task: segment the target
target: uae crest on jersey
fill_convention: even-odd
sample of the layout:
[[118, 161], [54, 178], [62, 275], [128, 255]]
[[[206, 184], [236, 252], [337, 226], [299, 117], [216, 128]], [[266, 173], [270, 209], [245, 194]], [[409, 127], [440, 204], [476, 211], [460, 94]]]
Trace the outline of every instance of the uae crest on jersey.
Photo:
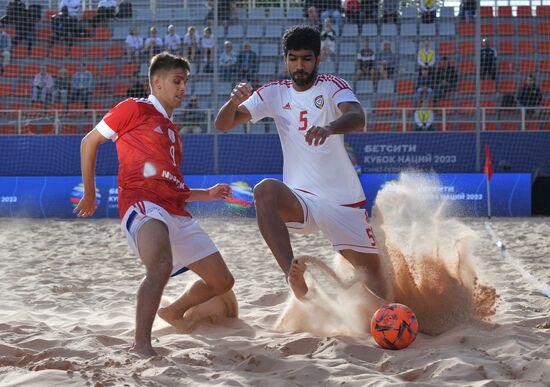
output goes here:
[[320, 95], [316, 97], [314, 101], [315, 105], [318, 109], [322, 109], [324, 105], [324, 100], [323, 95]]

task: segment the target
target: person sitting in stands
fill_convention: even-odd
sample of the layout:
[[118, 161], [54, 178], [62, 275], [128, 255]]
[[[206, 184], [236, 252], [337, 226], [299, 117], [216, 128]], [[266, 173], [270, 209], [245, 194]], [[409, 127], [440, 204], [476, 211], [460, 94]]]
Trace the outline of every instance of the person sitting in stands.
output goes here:
[[361, 80], [366, 78], [370, 78], [371, 80], [375, 80], [376, 76], [375, 61], [375, 52], [369, 46], [369, 39], [364, 37], [364, 44], [362, 49], [358, 52], [357, 57], [357, 80]]
[[178, 55], [179, 55], [180, 51], [181, 39], [179, 35], [175, 32], [175, 28], [172, 24], [167, 27], [167, 34], [164, 39], [164, 44], [165, 50], [166, 50], [173, 54]]
[[52, 76], [48, 73], [43, 65], [42, 65], [39, 72], [35, 76], [33, 81], [32, 94], [32, 102], [40, 101], [45, 103], [47, 97], [51, 92], [54, 84]]
[[223, 81], [230, 81], [234, 80], [235, 72], [235, 66], [237, 62], [237, 57], [233, 51], [233, 44], [229, 41], [224, 41], [224, 50], [220, 57], [219, 61], [220, 67], [220, 76]]
[[420, 0], [420, 5], [421, 17], [422, 23], [432, 23], [435, 21], [437, 8], [438, 8], [437, 0]]
[[141, 54], [143, 47], [143, 38], [139, 35], [139, 31], [137, 27], [131, 27], [125, 42], [126, 44], [126, 54], [128, 63], [139, 63]]
[[162, 51], [163, 47], [163, 42], [161, 38], [157, 36], [157, 31], [155, 27], [151, 27], [149, 31], [150, 35], [146, 40], [144, 46], [144, 50], [147, 54], [149, 59], [150, 58], [158, 54]]
[[180, 134], [191, 133], [199, 133], [206, 132], [205, 127], [207, 121], [206, 112], [200, 109], [198, 103], [198, 98], [196, 95], [192, 95], [189, 100], [181, 119], [182, 123], [182, 129], [180, 130]]
[[68, 72], [63, 65], [58, 71], [57, 75], [54, 80], [54, 84], [52, 94], [52, 102], [60, 101], [65, 107], [67, 104], [67, 100], [68, 94], [70, 87], [70, 80], [68, 76]]
[[93, 77], [92, 73], [88, 70], [85, 63], [81, 63], [79, 70], [73, 74], [71, 81], [71, 101], [73, 102], [80, 101], [84, 102], [84, 108], [87, 109], [88, 107], [89, 99], [93, 89]]
[[148, 96], [143, 83], [140, 79], [138, 74], [134, 74], [134, 79], [132, 85], [128, 88], [127, 93], [127, 97], [132, 98], [146, 99]]
[[392, 79], [397, 65], [397, 58], [395, 54], [392, 50], [391, 44], [388, 40], [383, 43], [383, 51], [378, 54], [378, 67], [379, 75], [381, 79]]
[[434, 102], [437, 102], [444, 98], [445, 98], [446, 94], [452, 91], [456, 90], [458, 77], [457, 72], [454, 66], [449, 62], [447, 57], [443, 56], [438, 62], [435, 69], [434, 82]]
[[414, 115], [415, 125], [415, 131], [434, 131], [434, 114], [429, 105], [429, 101], [425, 100], [421, 102], [421, 106], [416, 110]]
[[518, 93], [517, 99], [522, 107], [530, 107], [531, 109], [526, 109], [526, 114], [530, 117], [535, 116], [539, 113], [537, 109], [532, 109], [534, 107], [539, 107], [542, 102], [543, 96], [539, 87], [536, 84], [534, 75], [529, 75]]
[[417, 62], [420, 67], [433, 67], [435, 63], [435, 52], [434, 50], [430, 48], [430, 42], [428, 39], [424, 39], [423, 47], [418, 51], [417, 58]]
[[189, 59], [190, 62], [195, 62], [197, 52], [199, 49], [199, 39], [196, 33], [196, 28], [192, 26], [189, 26], [187, 32], [184, 36], [183, 41], [183, 56]]

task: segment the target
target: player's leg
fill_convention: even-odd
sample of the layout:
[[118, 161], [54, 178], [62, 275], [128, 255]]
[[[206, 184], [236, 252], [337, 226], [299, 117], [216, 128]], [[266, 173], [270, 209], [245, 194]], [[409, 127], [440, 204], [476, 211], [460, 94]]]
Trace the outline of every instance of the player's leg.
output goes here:
[[379, 254], [367, 253], [347, 249], [339, 251], [354, 267], [360, 274], [365, 276], [365, 283], [369, 290], [375, 295], [383, 299], [386, 299], [388, 292], [388, 285], [381, 264]]
[[387, 280], [378, 254], [377, 243], [373, 230], [369, 223], [369, 218], [366, 210], [359, 208], [353, 208], [326, 203], [321, 203], [313, 214], [319, 227], [325, 236], [329, 239], [336, 250], [354, 266], [359, 275], [363, 275], [367, 286], [372, 293], [385, 300], [389, 290]]
[[254, 199], [258, 225], [261, 233], [268, 246], [276, 259], [278, 264], [285, 274], [294, 293], [298, 298], [303, 297], [307, 292], [307, 286], [304, 280], [303, 275], [305, 269], [305, 265], [299, 262], [295, 262], [290, 240], [289, 232], [285, 223], [292, 222], [304, 222], [303, 208], [300, 202], [291, 190], [285, 184], [278, 180], [272, 179], [264, 179], [254, 187]]
[[141, 226], [137, 235], [137, 244], [141, 259], [146, 268], [146, 275], [138, 288], [137, 296], [135, 340], [132, 350], [141, 354], [153, 356], [156, 354], [151, 345], [151, 332], [153, 323], [161, 298], [164, 288], [170, 276], [172, 269], [172, 255], [168, 230], [164, 223], [155, 219], [150, 219]]
[[188, 327], [188, 322], [183, 318], [186, 311], [193, 307], [203, 303], [211, 299], [216, 296], [222, 296], [222, 302], [224, 299], [224, 295], [232, 289], [234, 283], [234, 279], [219, 252], [216, 252], [187, 266], [189, 269], [198, 275], [200, 279], [196, 281], [175, 301], [167, 307], [159, 309], [158, 315], [172, 325], [181, 330], [185, 331]]

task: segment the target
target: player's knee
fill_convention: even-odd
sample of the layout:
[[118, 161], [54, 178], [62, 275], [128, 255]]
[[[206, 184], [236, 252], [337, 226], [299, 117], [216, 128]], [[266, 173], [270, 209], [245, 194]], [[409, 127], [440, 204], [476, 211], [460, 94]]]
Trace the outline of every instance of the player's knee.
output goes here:
[[213, 292], [217, 295], [221, 295], [229, 291], [233, 288], [234, 282], [234, 278], [231, 273], [227, 273], [227, 274], [219, 278], [217, 278], [216, 282], [212, 284], [210, 284], [210, 286]]
[[171, 274], [173, 268], [171, 255], [167, 254], [162, 254], [155, 262], [147, 267], [147, 276], [155, 279], [161, 281], [167, 281]]
[[254, 194], [254, 200], [256, 204], [268, 204], [272, 205], [276, 196], [275, 189], [274, 185], [275, 183], [273, 179], [265, 179], [255, 185], [253, 192]]

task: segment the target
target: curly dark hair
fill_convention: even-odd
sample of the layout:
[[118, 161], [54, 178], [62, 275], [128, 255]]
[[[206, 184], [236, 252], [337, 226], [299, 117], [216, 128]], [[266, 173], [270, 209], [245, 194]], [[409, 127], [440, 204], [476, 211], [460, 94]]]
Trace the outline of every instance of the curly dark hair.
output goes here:
[[320, 50], [321, 42], [319, 30], [314, 27], [305, 25], [300, 25], [289, 28], [284, 34], [282, 40], [282, 46], [285, 57], [289, 50], [297, 50], [304, 49], [313, 51], [317, 58], [320, 54]]

